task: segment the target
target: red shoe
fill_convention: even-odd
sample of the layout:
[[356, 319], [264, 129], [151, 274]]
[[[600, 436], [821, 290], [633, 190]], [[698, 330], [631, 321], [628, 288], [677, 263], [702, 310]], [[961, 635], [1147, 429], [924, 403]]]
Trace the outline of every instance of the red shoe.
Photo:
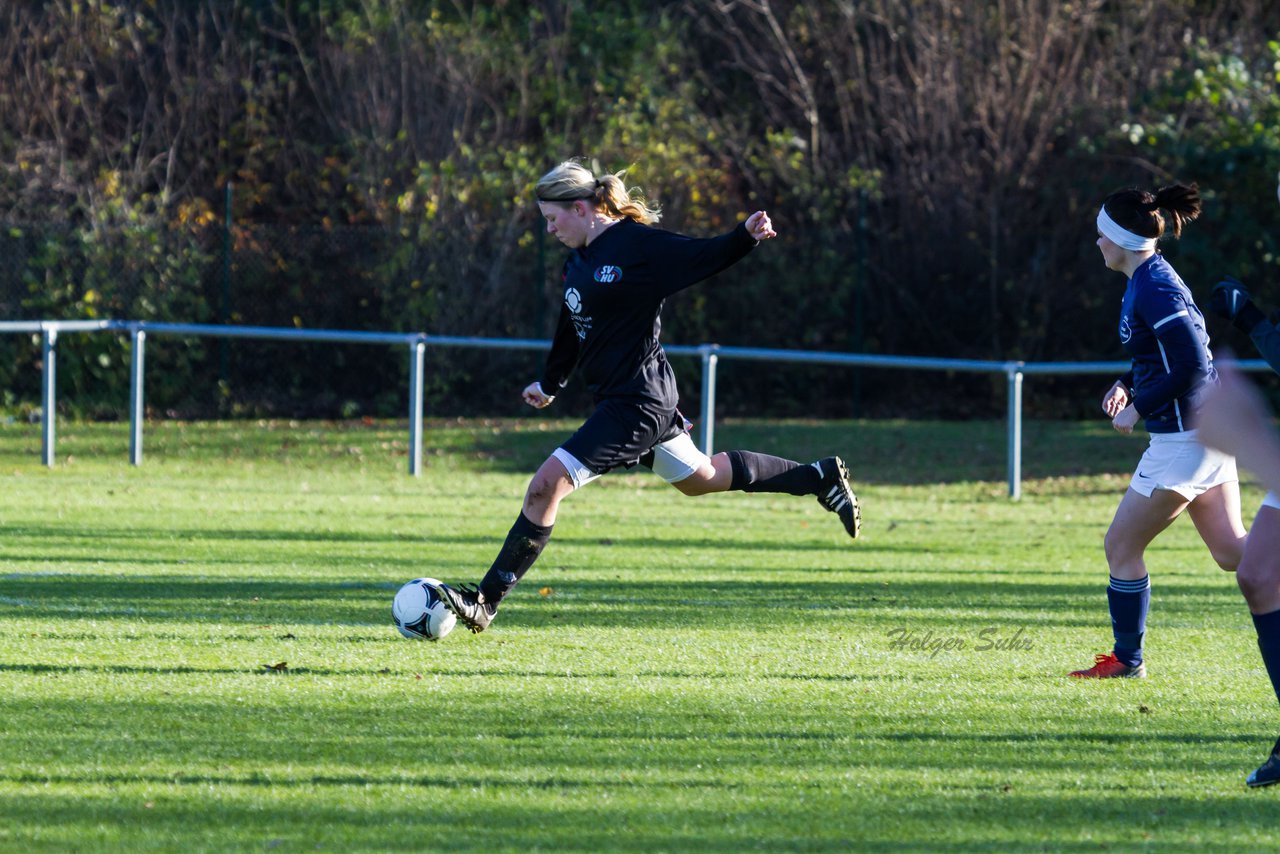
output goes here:
[[1095, 655], [1095, 665], [1088, 669], [1071, 672], [1069, 676], [1075, 678], [1146, 678], [1145, 664], [1140, 662], [1137, 666], [1129, 666], [1118, 660], [1113, 653]]

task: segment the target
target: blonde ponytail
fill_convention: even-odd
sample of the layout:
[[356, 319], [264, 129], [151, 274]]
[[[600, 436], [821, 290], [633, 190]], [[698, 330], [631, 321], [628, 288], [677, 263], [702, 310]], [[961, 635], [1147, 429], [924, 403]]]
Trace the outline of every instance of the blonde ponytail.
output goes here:
[[536, 197], [541, 202], [567, 203], [578, 200], [589, 201], [595, 209], [613, 217], [630, 219], [646, 225], [656, 224], [661, 215], [659, 208], [646, 200], [641, 189], [637, 187], [627, 188], [623, 180], [625, 170], [614, 173], [607, 173], [598, 178], [578, 160], [568, 160], [560, 164], [541, 178], [535, 186]]

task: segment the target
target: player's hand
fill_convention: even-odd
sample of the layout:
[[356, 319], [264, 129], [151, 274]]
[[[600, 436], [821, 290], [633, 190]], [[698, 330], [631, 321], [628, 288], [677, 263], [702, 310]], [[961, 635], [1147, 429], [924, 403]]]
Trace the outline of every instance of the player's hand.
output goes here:
[[1117, 381], [1109, 390], [1102, 400], [1102, 410], [1108, 417], [1115, 418], [1129, 403], [1129, 392], [1122, 382]]
[[1112, 418], [1112, 427], [1122, 434], [1128, 434], [1132, 433], [1139, 419], [1139, 415], [1135, 407], [1130, 403]]
[[751, 237], [759, 242], [777, 236], [767, 212], [762, 210], [754, 213], [749, 216], [744, 224]]
[[540, 382], [535, 381], [529, 385], [523, 390], [522, 395], [523, 400], [529, 405], [538, 409], [544, 408], [549, 405], [554, 399], [554, 395], [546, 395], [542, 388]]
[[1236, 278], [1226, 275], [1212, 290], [1210, 298], [1210, 308], [1215, 314], [1233, 322], [1243, 306], [1251, 301], [1250, 294], [1244, 285]]

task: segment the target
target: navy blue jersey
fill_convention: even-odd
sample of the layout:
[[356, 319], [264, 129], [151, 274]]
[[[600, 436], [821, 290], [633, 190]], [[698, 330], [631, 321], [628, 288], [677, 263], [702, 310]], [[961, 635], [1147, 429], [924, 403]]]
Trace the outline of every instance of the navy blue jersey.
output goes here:
[[573, 251], [564, 266], [564, 298], [557, 329], [541, 382], [544, 393], [555, 395], [576, 368], [597, 402], [609, 397], [631, 397], [666, 410], [674, 410], [678, 402], [675, 378], [659, 342], [661, 326], [660, 313], [666, 298], [726, 268], [749, 253], [756, 243], [742, 224], [725, 235], [707, 239], [691, 238], [624, 219], [613, 225], [585, 247]]
[[1123, 300], [1119, 331], [1122, 344], [1132, 357], [1132, 370], [1121, 379], [1132, 391], [1132, 402], [1150, 433], [1173, 433], [1190, 429], [1189, 416], [1211, 386], [1217, 381], [1202, 313], [1195, 304], [1189, 290], [1162, 255], [1156, 254], [1142, 264], [1129, 279]]

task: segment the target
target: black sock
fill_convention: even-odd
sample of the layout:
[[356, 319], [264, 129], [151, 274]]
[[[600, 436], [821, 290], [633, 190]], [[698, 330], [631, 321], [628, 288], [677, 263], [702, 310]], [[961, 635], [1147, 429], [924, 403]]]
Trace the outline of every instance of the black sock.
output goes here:
[[522, 512], [510, 530], [498, 555], [480, 583], [479, 590], [485, 602], [495, 607], [511, 590], [535, 562], [550, 538], [553, 526], [540, 526], [531, 521]]
[[1252, 615], [1257, 634], [1259, 648], [1267, 671], [1278, 700], [1280, 700], [1280, 611], [1274, 611], [1266, 614]]
[[779, 493], [798, 495], [817, 495], [821, 482], [821, 474], [814, 466], [755, 452], [734, 450], [728, 452], [732, 470], [732, 480], [730, 489], [748, 492]]

